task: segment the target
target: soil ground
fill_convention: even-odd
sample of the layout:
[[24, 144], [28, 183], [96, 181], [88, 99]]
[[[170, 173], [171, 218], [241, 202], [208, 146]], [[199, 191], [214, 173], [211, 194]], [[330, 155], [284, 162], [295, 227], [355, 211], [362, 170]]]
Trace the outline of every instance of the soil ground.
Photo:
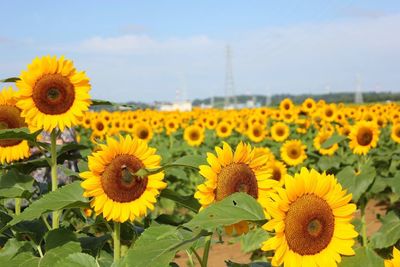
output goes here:
[[[250, 258], [251, 254], [246, 254], [241, 251], [239, 243], [231, 244], [226, 241], [230, 239], [225, 237], [223, 244], [213, 244], [209, 256], [208, 266], [213, 267], [226, 267], [225, 260], [230, 260], [237, 263], [247, 263], [251, 262]], [[386, 206], [383, 204], [375, 200], [370, 200], [366, 208], [367, 234], [369, 237], [374, 233], [380, 228], [381, 224], [377, 218], [377, 214], [384, 215], [386, 211]], [[175, 262], [181, 267], [191, 266], [188, 263], [188, 257], [185, 252], [181, 252], [176, 255]], [[194, 256], [192, 257], [196, 267], [200, 266], [196, 260]], [[198, 250], [199, 255], [202, 255], [203, 250]], [[359, 210], [356, 214], [356, 217], [360, 217]]]

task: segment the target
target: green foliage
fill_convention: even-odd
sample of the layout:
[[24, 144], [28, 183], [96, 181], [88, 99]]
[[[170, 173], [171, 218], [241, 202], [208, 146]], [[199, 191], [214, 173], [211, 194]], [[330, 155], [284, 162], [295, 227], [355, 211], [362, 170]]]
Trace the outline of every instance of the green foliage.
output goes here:
[[355, 256], [349, 257], [343, 257], [341, 262], [340, 267], [353, 267], [357, 266], [368, 267], [384, 267], [383, 259], [372, 250], [372, 249], [364, 247], [360, 247], [360, 248], [355, 249]]
[[191, 221], [185, 224], [185, 226], [191, 229], [205, 229], [212, 230], [221, 225], [231, 225], [243, 221], [259, 221], [266, 220], [262, 208], [259, 204], [253, 197], [244, 193], [235, 193], [216, 203], [208, 207], [195, 215]]
[[88, 203], [87, 199], [83, 197], [83, 190], [80, 185], [79, 181], [70, 184], [65, 186], [56, 191], [48, 193], [33, 203], [18, 216], [14, 217], [7, 225], [8, 227], [16, 224], [20, 222], [25, 220], [29, 221], [40, 217], [41, 215], [45, 213], [62, 209], [65, 209], [81, 207], [87, 207]]
[[348, 166], [342, 169], [337, 175], [338, 180], [344, 188], [348, 189], [349, 192], [352, 193], [353, 201], [356, 202], [360, 199], [361, 195], [366, 192], [373, 182], [376, 176], [376, 172], [375, 168], [369, 165], [361, 165], [359, 171], [361, 172], [357, 175], [355, 172], [354, 167]]
[[34, 180], [32, 176], [19, 173], [16, 169], [12, 169], [4, 175], [0, 176], [0, 198], [29, 198], [31, 195], [32, 187]]
[[389, 212], [386, 216], [382, 218], [382, 225], [378, 232], [375, 233], [371, 238], [371, 246], [374, 248], [380, 249], [389, 247], [393, 245], [399, 240], [400, 240], [400, 218], [393, 212]]

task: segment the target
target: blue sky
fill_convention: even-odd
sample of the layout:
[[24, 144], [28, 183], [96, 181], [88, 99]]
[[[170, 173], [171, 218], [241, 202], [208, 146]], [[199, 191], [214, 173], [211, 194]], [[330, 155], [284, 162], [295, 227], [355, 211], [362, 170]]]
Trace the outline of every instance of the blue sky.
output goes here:
[[367, 91], [376, 90], [400, 91], [400, 37], [398, 33], [400, 26], [400, 1], [392, 0], [300, 1], [155, 1], [8, 1], [2, 4], [3, 9], [0, 36], [0, 77], [17, 76], [34, 57], [45, 55], [65, 55], [73, 60], [79, 69], [86, 70], [93, 86], [92, 97], [124, 102], [128, 100], [151, 102], [155, 100], [174, 101], [177, 89], [186, 88], [186, 97], [192, 99], [224, 94], [225, 60], [225, 46], [229, 43], [233, 51], [233, 68], [236, 92], [248, 94], [303, 93], [322, 93], [332, 91], [350, 91], [354, 89], [357, 74], [361, 77], [363, 89]]

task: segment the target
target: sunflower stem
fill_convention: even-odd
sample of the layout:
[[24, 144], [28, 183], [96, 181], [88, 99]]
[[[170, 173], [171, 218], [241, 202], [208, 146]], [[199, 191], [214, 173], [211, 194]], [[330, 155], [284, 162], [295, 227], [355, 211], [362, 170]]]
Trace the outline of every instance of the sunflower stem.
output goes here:
[[114, 222], [114, 230], [113, 234], [114, 244], [114, 263], [115, 265], [118, 261], [119, 262], [121, 256], [121, 252], [120, 235], [120, 223], [118, 222]]
[[365, 248], [366, 247], [368, 243], [367, 232], [366, 215], [366, 211], [365, 213], [367, 201], [365, 198], [362, 198], [360, 202], [361, 218], [361, 228], [362, 244]]
[[202, 262], [201, 263], [201, 267], [207, 267], [208, 263], [209, 250], [210, 250], [212, 235], [210, 235], [205, 238], [205, 246], [203, 254]]
[[[56, 191], [58, 187], [57, 166], [57, 143], [56, 145], [57, 137], [57, 130], [53, 129], [51, 133], [51, 179], [52, 191]], [[59, 220], [60, 212], [58, 211], [53, 211], [52, 216], [52, 228], [55, 229], [59, 228]]]
[[21, 212], [21, 198], [15, 198], [15, 215], [19, 215]]

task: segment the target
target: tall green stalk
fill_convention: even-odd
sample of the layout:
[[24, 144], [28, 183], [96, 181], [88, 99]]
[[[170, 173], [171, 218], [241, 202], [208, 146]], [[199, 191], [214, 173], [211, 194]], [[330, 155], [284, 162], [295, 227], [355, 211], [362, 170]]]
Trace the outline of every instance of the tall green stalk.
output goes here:
[[19, 215], [21, 212], [21, 198], [15, 198], [15, 215]]
[[212, 235], [205, 237], [205, 246], [204, 250], [203, 255], [201, 266], [202, 267], [207, 267], [208, 263], [209, 250], [210, 250]]
[[[57, 131], [58, 130], [54, 129], [51, 133], [51, 179], [52, 191], [56, 191], [58, 187], [57, 166], [57, 143], [56, 145], [57, 137]], [[59, 228], [59, 223], [60, 211], [55, 211], [51, 214], [53, 214], [52, 219], [52, 228], [55, 229]]]
[[113, 234], [114, 246], [114, 263], [120, 262], [119, 261], [121, 256], [121, 252], [120, 235], [120, 223], [118, 222], [114, 222], [114, 230]]

